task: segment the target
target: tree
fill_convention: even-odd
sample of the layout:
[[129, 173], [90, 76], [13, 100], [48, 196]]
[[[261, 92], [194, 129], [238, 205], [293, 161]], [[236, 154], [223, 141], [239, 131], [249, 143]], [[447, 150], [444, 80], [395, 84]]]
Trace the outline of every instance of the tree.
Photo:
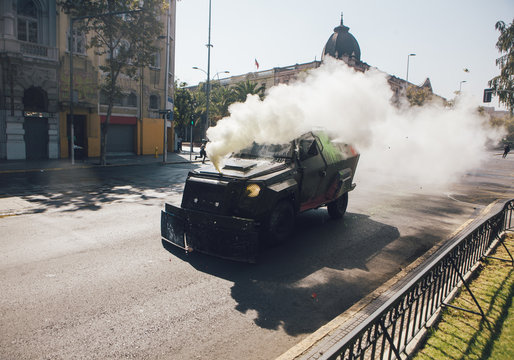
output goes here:
[[514, 143], [514, 116], [510, 115], [504, 115], [506, 116], [495, 117], [491, 117], [490, 120], [490, 124], [494, 127], [504, 129], [506, 132], [504, 139], [503, 137], [503, 142], [506, 143], [510, 143], [510, 144]]
[[408, 85], [407, 92], [407, 98], [411, 106], [421, 106], [428, 102], [432, 100], [433, 94], [431, 90], [427, 87], [409, 86]]
[[211, 97], [212, 111], [211, 120], [215, 125], [218, 120], [225, 117], [229, 115], [229, 106], [236, 101], [235, 92], [233, 89], [225, 86], [216, 85], [212, 88]]
[[179, 85], [175, 84], [174, 109], [174, 116], [175, 126], [179, 129], [179, 133], [180, 133], [184, 139], [186, 135], [185, 129], [190, 126], [191, 122], [196, 120], [196, 100], [192, 92], [186, 88], [187, 83], [180, 83]]
[[[121, 95], [121, 89], [117, 83], [120, 74], [124, 74], [133, 79], [137, 78], [138, 69], [142, 69], [153, 62], [154, 53], [158, 50], [155, 40], [162, 31], [162, 24], [156, 20], [159, 15], [163, 15], [167, 5], [166, 0], [147, 0], [143, 1], [133, 0], [62, 0], [57, 3], [73, 18], [85, 18], [76, 26], [82, 31], [88, 35], [88, 48], [94, 48], [95, 54], [106, 57], [104, 63], [98, 67], [105, 73], [104, 80], [101, 84], [101, 89], [106, 93], [108, 109], [105, 122], [101, 126], [101, 140], [100, 149], [101, 165], [106, 165], [106, 158], [107, 136], [115, 97]], [[142, 3], [144, 8], [139, 8]]]
[[508, 26], [502, 21], [498, 21], [494, 27], [500, 32], [496, 46], [501, 55], [496, 61], [496, 65], [500, 68], [500, 75], [495, 77], [489, 81], [489, 85], [493, 90], [493, 94], [498, 96], [499, 102], [505, 105], [509, 110], [512, 116], [514, 109], [514, 21]]
[[252, 82], [249, 79], [244, 82], [238, 83], [234, 89], [235, 93], [235, 97], [236, 101], [241, 102], [245, 102], [248, 94], [253, 94], [259, 95], [260, 99], [264, 98], [266, 88], [265, 85], [259, 85], [258, 83]]

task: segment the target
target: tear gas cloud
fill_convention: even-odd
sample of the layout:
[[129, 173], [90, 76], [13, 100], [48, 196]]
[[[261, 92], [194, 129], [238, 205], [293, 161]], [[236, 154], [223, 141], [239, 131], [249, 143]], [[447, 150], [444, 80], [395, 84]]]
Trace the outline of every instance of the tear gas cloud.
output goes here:
[[325, 128], [341, 140], [354, 145], [362, 153], [356, 175], [357, 181], [373, 178], [377, 182], [390, 182], [394, 179], [402, 179], [421, 186], [446, 184], [455, 180], [458, 176], [479, 165], [487, 154], [485, 150], [487, 142], [501, 138], [499, 131], [488, 127], [486, 119], [478, 115], [476, 107], [465, 97], [459, 98], [455, 107], [447, 108], [441, 103], [433, 102], [422, 107], [399, 106], [392, 104], [393, 93], [387, 81], [387, 74], [372, 68], [365, 73], [355, 71], [341, 61], [329, 59], [319, 68], [311, 71], [302, 79], [288, 85], [282, 84], [271, 88], [266, 98], [261, 101], [257, 95], [249, 95], [245, 103], [235, 103], [230, 108], [230, 116], [220, 120], [215, 127], [208, 129], [207, 136], [210, 141], [206, 148], [208, 156], [219, 170], [225, 156], [250, 145], [254, 142], [270, 144], [285, 143], [313, 128]]

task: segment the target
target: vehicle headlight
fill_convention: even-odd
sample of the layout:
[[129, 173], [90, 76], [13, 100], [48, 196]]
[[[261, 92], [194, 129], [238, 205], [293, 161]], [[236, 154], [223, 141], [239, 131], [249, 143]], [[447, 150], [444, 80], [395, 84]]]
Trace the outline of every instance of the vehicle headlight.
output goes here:
[[259, 194], [261, 190], [261, 187], [257, 184], [248, 184], [246, 188], [246, 195], [251, 198], [257, 197]]

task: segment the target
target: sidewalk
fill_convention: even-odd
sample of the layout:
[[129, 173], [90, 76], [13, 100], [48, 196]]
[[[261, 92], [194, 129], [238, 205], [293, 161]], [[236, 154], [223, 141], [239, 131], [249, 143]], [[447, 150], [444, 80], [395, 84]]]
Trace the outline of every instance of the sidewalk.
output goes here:
[[[84, 160], [75, 160], [75, 164], [72, 165], [70, 159], [54, 159], [32, 160], [0, 160], [0, 174], [5, 173], [31, 172], [36, 171], [48, 171], [79, 168], [87, 168], [100, 166], [100, 159], [98, 158], [88, 158]], [[132, 165], [163, 164], [163, 155], [159, 154], [156, 158], [155, 155], [134, 155], [128, 154], [126, 155], [107, 155], [107, 166], [125, 166]], [[180, 153], [168, 152], [167, 157], [166, 165], [173, 164], [195, 162], [201, 163], [201, 160], [195, 160], [195, 155], [199, 155], [199, 148], [193, 148], [191, 155], [189, 149]]]

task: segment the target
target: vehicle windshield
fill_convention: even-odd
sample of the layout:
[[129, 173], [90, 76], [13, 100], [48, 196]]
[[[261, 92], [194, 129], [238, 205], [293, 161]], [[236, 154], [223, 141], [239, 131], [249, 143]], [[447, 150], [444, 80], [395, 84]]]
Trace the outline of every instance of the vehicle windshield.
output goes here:
[[252, 145], [235, 153], [232, 154], [232, 157], [237, 158], [249, 159], [258, 158], [289, 159], [292, 158], [292, 143], [284, 144], [261, 144], [253, 143]]

